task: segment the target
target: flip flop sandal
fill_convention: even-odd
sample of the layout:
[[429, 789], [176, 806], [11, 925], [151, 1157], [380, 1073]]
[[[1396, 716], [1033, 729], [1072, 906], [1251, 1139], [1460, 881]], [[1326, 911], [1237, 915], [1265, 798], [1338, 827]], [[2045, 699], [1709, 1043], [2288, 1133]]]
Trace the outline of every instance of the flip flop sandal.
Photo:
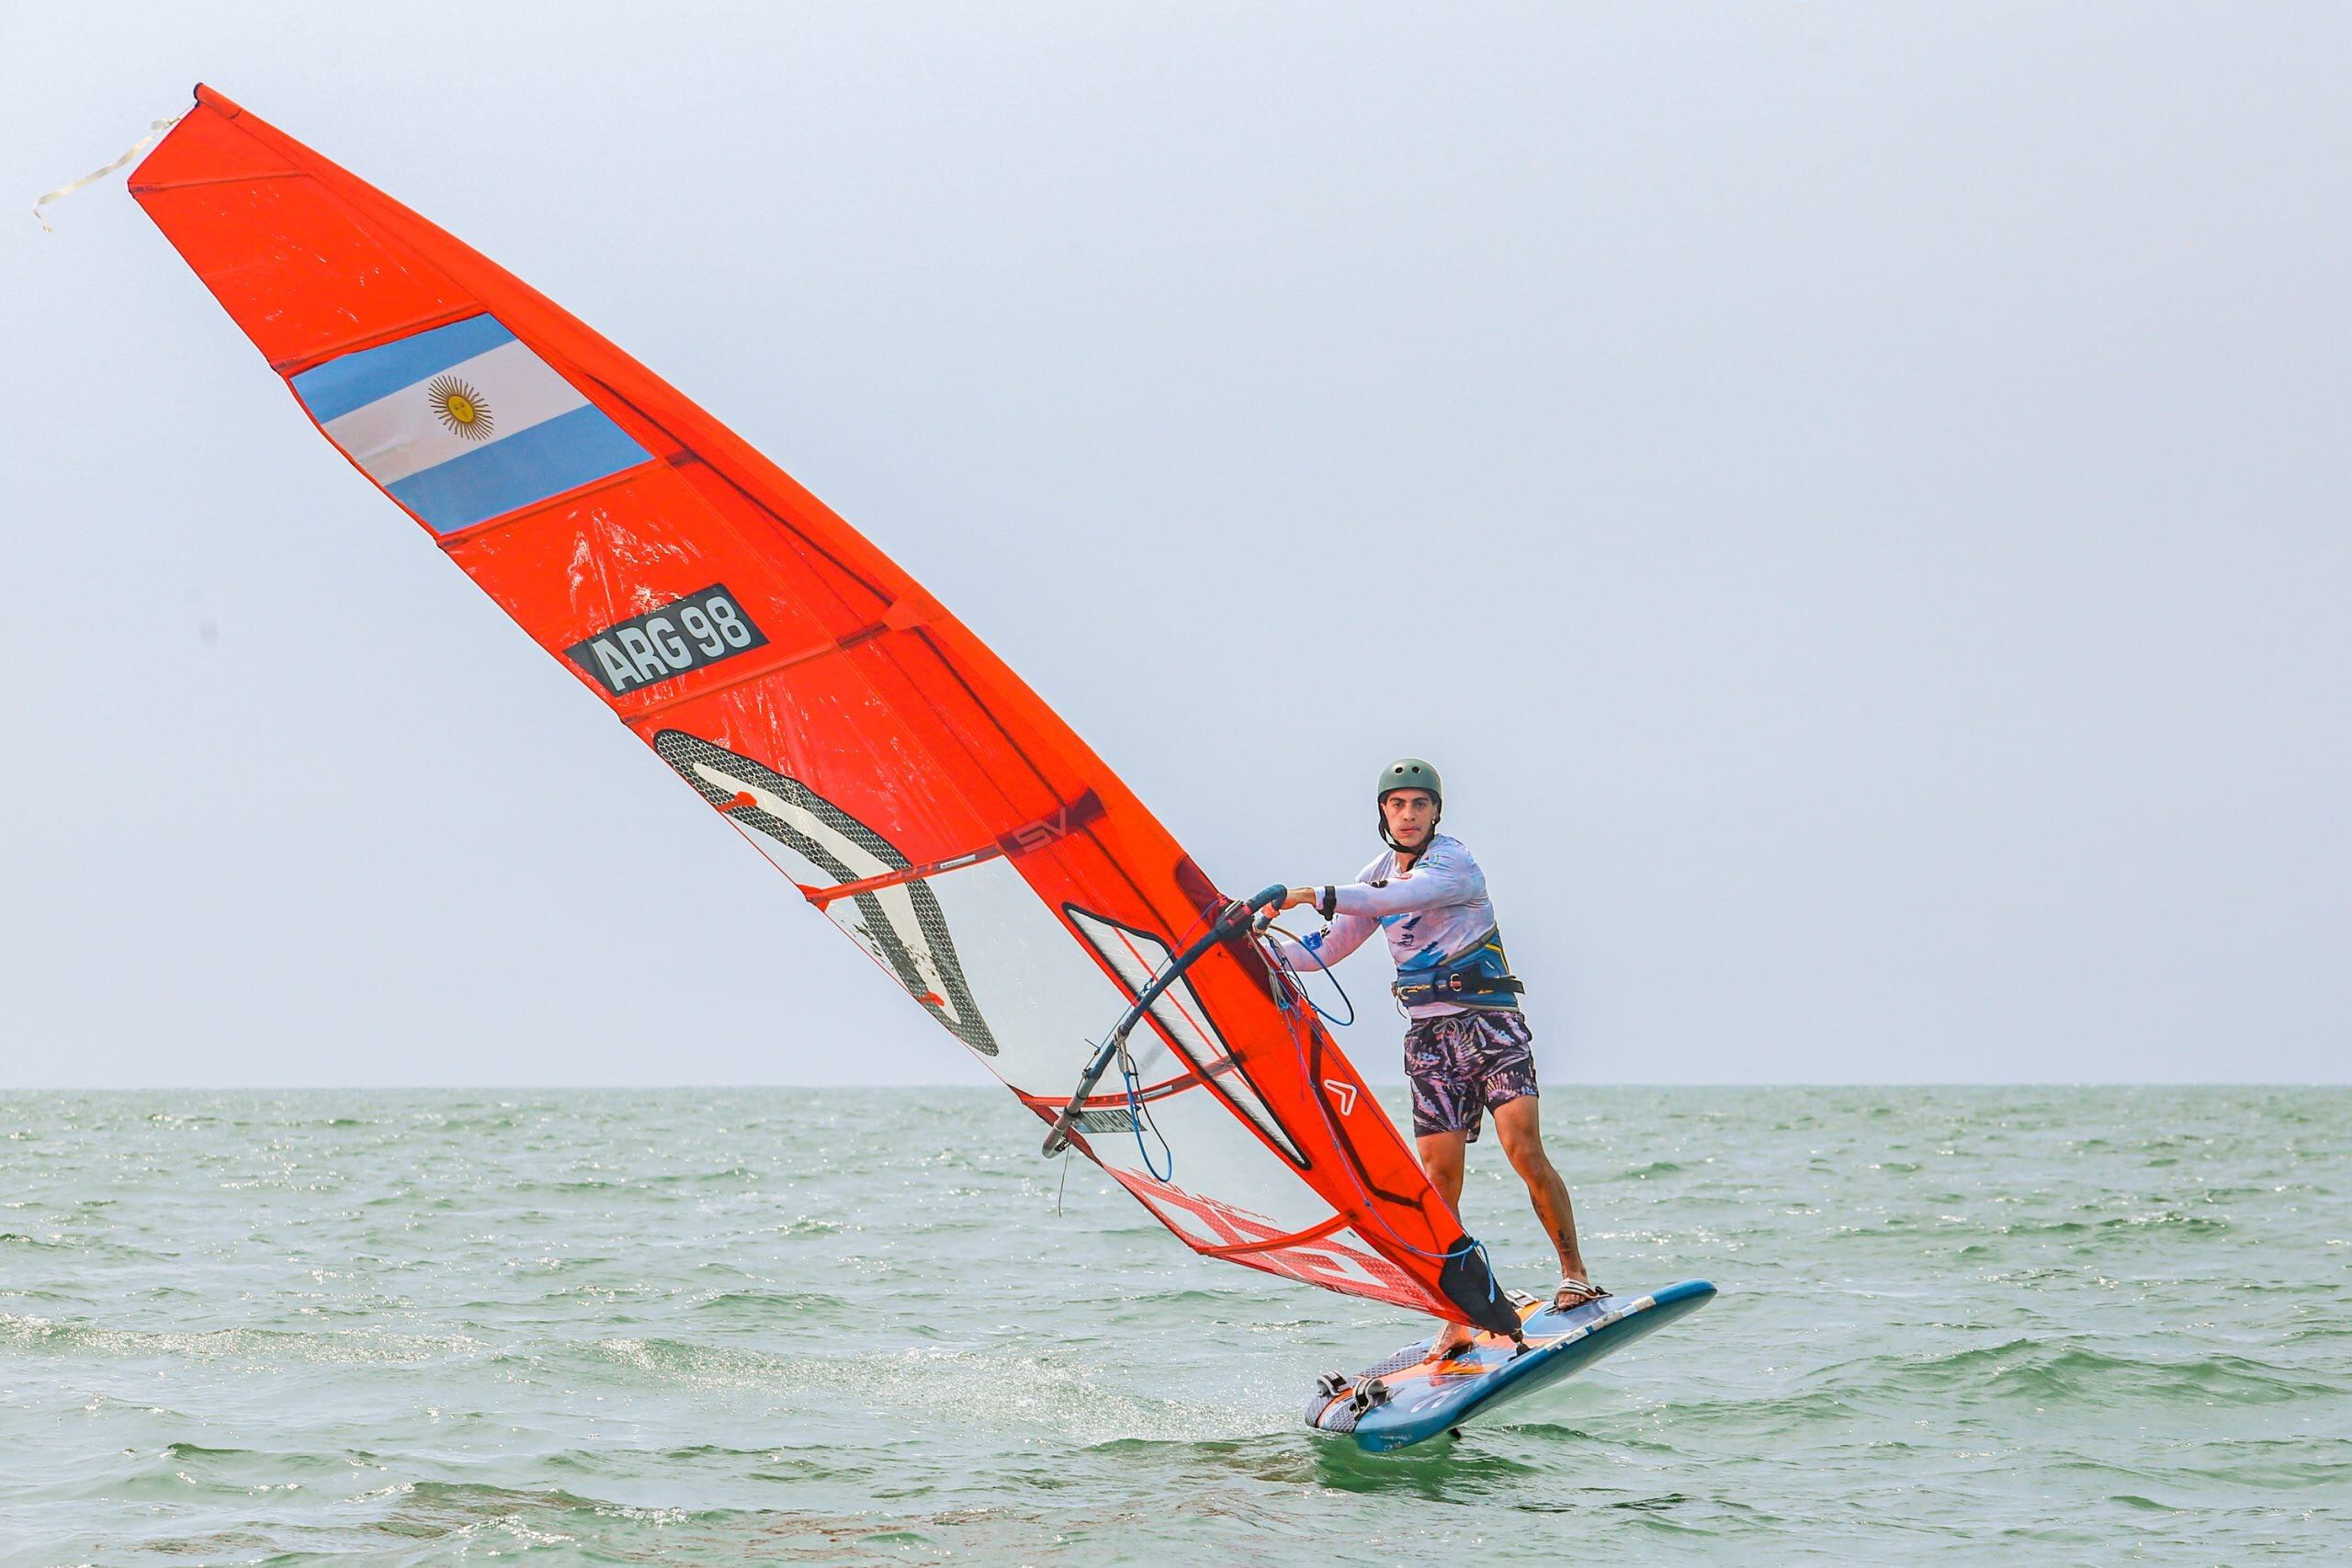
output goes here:
[[[1609, 1294], [1608, 1291], [1589, 1281], [1563, 1278], [1555, 1287], [1551, 1301], [1552, 1310], [1566, 1311], [1602, 1299]], [[1562, 1301], [1562, 1296], [1572, 1296], [1572, 1300]]]

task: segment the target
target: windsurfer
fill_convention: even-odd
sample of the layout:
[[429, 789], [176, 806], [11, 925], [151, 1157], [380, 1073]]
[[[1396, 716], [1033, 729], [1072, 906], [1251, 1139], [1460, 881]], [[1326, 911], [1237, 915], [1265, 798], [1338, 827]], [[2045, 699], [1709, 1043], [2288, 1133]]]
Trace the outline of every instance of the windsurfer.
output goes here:
[[[1287, 888], [1279, 908], [1313, 907], [1328, 924], [1298, 943], [1280, 944], [1295, 968], [1340, 961], [1378, 931], [1385, 932], [1398, 974], [1393, 990], [1410, 1019], [1404, 1043], [1418, 1155], [1433, 1186], [1458, 1212], [1467, 1145], [1479, 1136], [1483, 1112], [1492, 1111], [1498, 1139], [1558, 1254], [1561, 1274], [1551, 1304], [1565, 1309], [1605, 1294], [1590, 1282], [1578, 1246], [1568, 1190], [1543, 1147], [1532, 1036], [1517, 1001], [1523, 987], [1509, 971], [1483, 873], [1461, 841], [1435, 831], [1443, 807], [1440, 776], [1427, 761], [1406, 757], [1382, 772], [1377, 793], [1380, 833], [1388, 848], [1350, 884]], [[1475, 1333], [1464, 1325], [1449, 1324], [1434, 1348], [1441, 1353], [1470, 1343]]]

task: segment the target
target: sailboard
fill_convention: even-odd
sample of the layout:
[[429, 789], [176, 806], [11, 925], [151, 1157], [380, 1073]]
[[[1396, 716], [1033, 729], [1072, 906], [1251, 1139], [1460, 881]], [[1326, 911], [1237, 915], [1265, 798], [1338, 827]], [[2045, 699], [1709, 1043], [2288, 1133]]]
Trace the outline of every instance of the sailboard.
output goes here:
[[128, 177], [131, 194], [330, 442], [503, 611], [662, 759], [692, 794], [783, 872], [798, 893], [1026, 1105], [1197, 1254], [1504, 1333], [1518, 1322], [1485, 1261], [1356, 1070], [1250, 932], [1250, 900], [1229, 900], [1107, 765], [976, 635], [867, 539], [736, 434], [571, 314], [454, 237], [219, 94], [199, 85], [193, 107]]
[[1420, 1443], [1547, 1387], [1706, 1304], [1718, 1292], [1708, 1280], [1684, 1280], [1643, 1296], [1604, 1296], [1562, 1312], [1521, 1297], [1521, 1344], [1492, 1333], [1480, 1333], [1470, 1345], [1442, 1357], [1434, 1355], [1434, 1337], [1408, 1347], [1353, 1378], [1326, 1373], [1305, 1406], [1306, 1425], [1318, 1433], [1347, 1436], [1367, 1451], [1385, 1452]]

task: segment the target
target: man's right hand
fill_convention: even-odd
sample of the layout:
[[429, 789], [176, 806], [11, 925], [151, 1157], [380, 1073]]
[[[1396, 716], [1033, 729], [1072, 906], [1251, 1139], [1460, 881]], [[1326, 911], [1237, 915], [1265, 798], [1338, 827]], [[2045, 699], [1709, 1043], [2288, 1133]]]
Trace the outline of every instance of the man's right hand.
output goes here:
[[1263, 933], [1280, 913], [1292, 908], [1313, 902], [1316, 896], [1316, 890], [1310, 887], [1286, 887], [1282, 897], [1261, 909], [1252, 921], [1253, 929], [1259, 932]]

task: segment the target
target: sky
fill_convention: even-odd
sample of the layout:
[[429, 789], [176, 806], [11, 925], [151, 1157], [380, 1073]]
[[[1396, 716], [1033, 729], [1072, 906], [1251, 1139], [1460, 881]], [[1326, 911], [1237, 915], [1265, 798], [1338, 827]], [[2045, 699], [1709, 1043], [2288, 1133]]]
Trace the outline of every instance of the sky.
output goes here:
[[[403, 13], [306, 6], [54, 7], [0, 0], [0, 309], [11, 382], [0, 434], [0, 1087], [976, 1083], [980, 1071], [334, 452], [112, 177], [32, 219], [33, 197], [108, 161], [206, 81], [507, 265], [727, 421], [904, 564], [1058, 707], [1227, 889], [1345, 878], [1373, 854], [1371, 778], [1395, 754], [1430, 757], [1448, 780], [1447, 822], [1486, 865], [1554, 1095], [1580, 1083], [2291, 1081], [2352, 1079], [2352, 10], [2326, 6], [506, 6]], [[1340, 1040], [1374, 1078], [1401, 1075], [1379, 954], [1341, 969], [1366, 1018]]]

